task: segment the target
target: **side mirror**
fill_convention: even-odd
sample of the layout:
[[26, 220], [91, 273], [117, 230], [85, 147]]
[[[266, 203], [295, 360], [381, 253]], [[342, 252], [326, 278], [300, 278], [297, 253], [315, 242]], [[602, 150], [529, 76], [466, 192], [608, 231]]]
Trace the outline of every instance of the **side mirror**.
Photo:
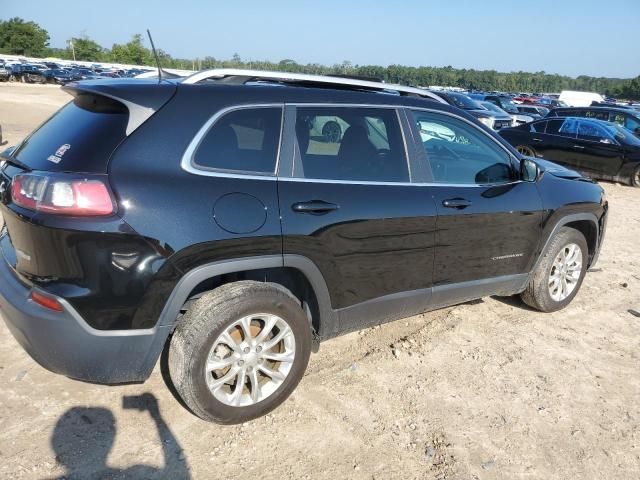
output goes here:
[[528, 158], [522, 158], [520, 162], [520, 175], [522, 180], [528, 182], [536, 182], [539, 177], [541, 172], [539, 166], [532, 160]]

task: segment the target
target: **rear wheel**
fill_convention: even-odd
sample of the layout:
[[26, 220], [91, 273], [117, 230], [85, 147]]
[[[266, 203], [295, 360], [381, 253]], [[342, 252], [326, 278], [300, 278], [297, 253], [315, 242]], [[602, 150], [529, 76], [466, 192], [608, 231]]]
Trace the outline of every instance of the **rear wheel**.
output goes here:
[[536, 157], [536, 153], [535, 152], [531, 147], [524, 145], [520, 145], [516, 147], [516, 150], [523, 155], [531, 157]]
[[198, 299], [181, 319], [173, 335], [169, 350], [169, 369], [171, 380], [176, 390], [185, 403], [196, 415], [205, 420], [225, 424], [241, 423], [266, 414], [285, 401], [298, 384], [306, 368], [311, 350], [311, 332], [308, 320], [298, 300], [286, 290], [275, 284], [243, 281], [222, 286]]
[[588, 260], [588, 245], [582, 233], [572, 228], [562, 227], [554, 236], [546, 247], [541, 260], [533, 273], [525, 290], [521, 295], [522, 300], [530, 306], [544, 312], [550, 312], [562, 309], [570, 303], [579, 290], [586, 272]]

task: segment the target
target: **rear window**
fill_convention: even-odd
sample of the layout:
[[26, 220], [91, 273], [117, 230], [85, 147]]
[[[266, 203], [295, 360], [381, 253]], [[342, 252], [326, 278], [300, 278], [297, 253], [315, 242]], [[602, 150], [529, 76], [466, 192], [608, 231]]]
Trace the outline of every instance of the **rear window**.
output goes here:
[[14, 152], [13, 156], [33, 170], [102, 173], [106, 172], [108, 161], [113, 151], [126, 136], [126, 129], [128, 121], [128, 110], [123, 104], [106, 97], [90, 94], [78, 94], [73, 101], [67, 104], [51, 117], [26, 139]]

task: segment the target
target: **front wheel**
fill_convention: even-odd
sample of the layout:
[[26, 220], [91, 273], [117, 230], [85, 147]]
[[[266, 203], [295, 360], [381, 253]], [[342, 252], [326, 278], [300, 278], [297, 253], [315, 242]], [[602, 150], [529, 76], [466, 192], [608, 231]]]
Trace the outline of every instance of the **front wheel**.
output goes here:
[[284, 402], [297, 386], [307, 366], [311, 349], [311, 329], [306, 315], [297, 299], [287, 290], [277, 285], [250, 281], [242, 281], [222, 286], [204, 295], [194, 303], [180, 320], [171, 340], [168, 359], [170, 378], [177, 392], [193, 413], [205, 420], [223, 424], [233, 424], [245, 422], [266, 414]]
[[524, 145], [519, 145], [515, 148], [520, 154], [531, 157], [536, 157], [536, 153], [535, 152], [531, 147]]
[[552, 238], [542, 254], [542, 258], [532, 275], [525, 290], [521, 295], [522, 300], [528, 305], [543, 312], [550, 312], [562, 309], [571, 302], [579, 290], [587, 270], [588, 258], [588, 246], [584, 235], [577, 230], [563, 226]]

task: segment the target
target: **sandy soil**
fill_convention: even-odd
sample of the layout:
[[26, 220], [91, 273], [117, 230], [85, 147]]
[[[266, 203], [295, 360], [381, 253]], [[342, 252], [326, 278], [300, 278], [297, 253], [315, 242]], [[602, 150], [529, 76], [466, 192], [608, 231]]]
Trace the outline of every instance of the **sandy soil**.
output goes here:
[[[627, 311], [640, 308], [640, 208], [640, 190], [604, 183], [611, 209], [607, 238], [597, 268], [588, 274], [577, 299], [563, 312], [543, 314], [529, 310], [516, 300], [489, 298], [356, 333], [323, 344], [295, 393], [282, 407], [266, 417], [242, 426], [224, 427], [203, 423], [183, 409], [167, 390], [157, 369], [145, 385], [110, 387], [83, 384], [49, 373], [29, 359], [1, 323], [0, 345], [0, 478], [32, 479], [62, 476], [120, 478], [191, 478], [340, 479], [530, 479], [631, 479], [640, 477], [640, 320]], [[69, 98], [55, 87], [0, 84], [0, 119], [6, 140], [16, 142]]]

